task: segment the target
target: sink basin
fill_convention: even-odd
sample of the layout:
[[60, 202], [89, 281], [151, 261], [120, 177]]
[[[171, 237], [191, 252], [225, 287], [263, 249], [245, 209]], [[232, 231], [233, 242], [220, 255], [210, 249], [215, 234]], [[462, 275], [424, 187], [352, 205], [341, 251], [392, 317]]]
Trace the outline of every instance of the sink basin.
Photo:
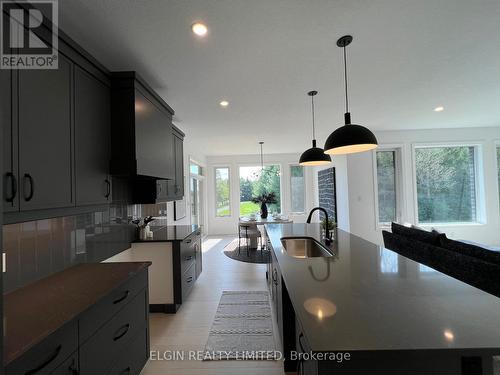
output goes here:
[[330, 251], [317, 241], [309, 237], [287, 237], [281, 239], [282, 244], [284, 249], [288, 255], [297, 258], [325, 257], [332, 257], [333, 255]]

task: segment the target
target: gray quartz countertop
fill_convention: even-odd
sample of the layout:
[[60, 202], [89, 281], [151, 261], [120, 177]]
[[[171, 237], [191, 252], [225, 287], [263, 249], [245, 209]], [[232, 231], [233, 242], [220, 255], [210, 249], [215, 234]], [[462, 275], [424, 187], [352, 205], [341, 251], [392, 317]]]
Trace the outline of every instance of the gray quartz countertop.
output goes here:
[[286, 254], [281, 242], [281, 237], [294, 236], [305, 236], [320, 239], [320, 224], [267, 224], [265, 227], [277, 258], [280, 269], [295, 311], [313, 351], [382, 350], [483, 348], [500, 348], [500, 299], [448, 276], [342, 230], [336, 230], [335, 240], [331, 246], [336, 256], [328, 258], [294, 258]]
[[134, 242], [137, 243], [146, 242], [168, 242], [181, 241], [185, 239], [192, 234], [199, 231], [200, 227], [197, 225], [185, 225], [155, 226], [151, 225], [150, 227], [153, 233], [152, 237], [145, 239], [141, 239], [137, 238]]

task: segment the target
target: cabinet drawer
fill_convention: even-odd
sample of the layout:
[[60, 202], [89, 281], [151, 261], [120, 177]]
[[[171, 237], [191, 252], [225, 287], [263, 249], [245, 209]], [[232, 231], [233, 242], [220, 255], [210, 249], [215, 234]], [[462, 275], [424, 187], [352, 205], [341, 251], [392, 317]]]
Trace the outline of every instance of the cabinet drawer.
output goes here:
[[130, 302], [137, 293], [146, 287], [148, 282], [147, 277], [147, 270], [145, 270], [140, 273], [116, 289], [93, 307], [81, 317], [79, 321], [80, 335], [79, 340], [81, 345], [83, 343], [91, 336], [105, 323], [110, 319], [129, 302]]
[[60, 364], [74, 352], [78, 349], [78, 334], [77, 323], [73, 322], [63, 327], [37, 345], [15, 361], [6, 368], [6, 375], [24, 375], [28, 374], [45, 375], [51, 374]]
[[75, 352], [62, 364], [49, 375], [74, 375], [79, 373], [78, 370], [78, 352]]
[[147, 289], [144, 289], [114, 317], [107, 323], [80, 348], [80, 374], [85, 375], [106, 374], [113, 363], [115, 358], [127, 348], [131, 339], [139, 332], [147, 332], [148, 327], [147, 316]]
[[139, 375], [141, 371], [148, 359], [148, 348], [147, 344], [148, 338], [147, 332], [139, 332], [131, 341], [127, 349], [118, 355], [108, 375]]
[[184, 242], [181, 244], [180, 253], [181, 270], [181, 274], [184, 274], [190, 267], [194, 262], [196, 257], [195, 250], [195, 242], [190, 241], [189, 243], [184, 243]]
[[181, 280], [182, 296], [182, 300], [183, 304], [185, 302], [187, 297], [190, 293], [194, 285], [194, 283], [196, 279], [196, 273], [195, 266], [193, 263], [186, 272], [182, 275]]

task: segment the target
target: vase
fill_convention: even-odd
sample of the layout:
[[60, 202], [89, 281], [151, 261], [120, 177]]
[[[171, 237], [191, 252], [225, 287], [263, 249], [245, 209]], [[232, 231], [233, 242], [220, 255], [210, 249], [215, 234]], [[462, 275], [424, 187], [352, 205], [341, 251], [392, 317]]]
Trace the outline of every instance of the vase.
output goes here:
[[268, 209], [266, 203], [261, 203], [261, 217], [262, 219], [266, 219], [268, 216]]

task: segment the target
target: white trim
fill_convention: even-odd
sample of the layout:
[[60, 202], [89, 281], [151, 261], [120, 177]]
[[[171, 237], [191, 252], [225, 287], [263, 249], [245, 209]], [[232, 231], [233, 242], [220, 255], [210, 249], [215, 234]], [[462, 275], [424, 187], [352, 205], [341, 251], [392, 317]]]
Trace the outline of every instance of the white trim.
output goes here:
[[498, 155], [500, 151], [500, 140], [495, 140], [494, 143], [494, 158], [495, 172], [497, 179], [497, 185], [496, 183], [497, 189], [497, 198], [498, 202], [497, 209], [497, 213], [500, 214], [500, 165], [498, 161], [499, 160]]
[[[420, 226], [460, 226], [483, 225], [487, 223], [485, 204], [484, 177], [484, 170], [482, 154], [484, 141], [467, 141], [465, 142], [427, 142], [423, 143], [419, 142], [411, 144], [412, 175], [413, 191], [414, 222]], [[420, 223], [418, 216], [418, 195], [417, 188], [416, 165], [416, 149], [427, 148], [445, 148], [448, 147], [474, 147], [475, 188], [476, 210], [476, 217], [475, 221], [467, 222], [455, 222], [441, 223], [437, 222], [429, 223]]]

